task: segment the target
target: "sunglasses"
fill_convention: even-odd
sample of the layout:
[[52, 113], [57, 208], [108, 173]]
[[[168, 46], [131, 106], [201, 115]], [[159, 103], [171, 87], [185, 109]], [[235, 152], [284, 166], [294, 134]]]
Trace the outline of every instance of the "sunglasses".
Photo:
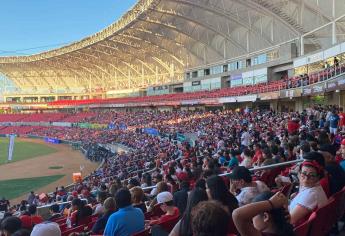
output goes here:
[[301, 176], [303, 177], [310, 178], [314, 178], [318, 177], [318, 174], [316, 173], [310, 173], [304, 172], [300, 172]]

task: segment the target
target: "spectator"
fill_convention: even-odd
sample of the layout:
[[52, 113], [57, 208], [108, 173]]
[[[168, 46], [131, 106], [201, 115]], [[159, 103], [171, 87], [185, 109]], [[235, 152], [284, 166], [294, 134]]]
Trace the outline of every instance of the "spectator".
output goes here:
[[236, 158], [237, 153], [233, 148], [231, 151], [231, 155], [230, 160], [228, 166], [229, 168], [233, 168], [237, 166], [238, 166], [239, 162], [237, 156]]
[[60, 209], [59, 205], [55, 204], [54, 204], [49, 207], [49, 211], [51, 215], [48, 219], [49, 221], [53, 221], [62, 216], [60, 213]]
[[14, 234], [13, 232], [12, 236], [30, 236], [31, 234], [31, 232], [27, 229], [21, 229], [19, 230], [17, 230]]
[[27, 201], [27, 202], [29, 205], [33, 205], [36, 198], [36, 197], [33, 191], [32, 190], [28, 196]]
[[265, 166], [274, 164], [276, 163], [272, 158], [272, 154], [269, 148], [265, 148], [263, 151], [263, 156], [262, 156], [264, 161], [262, 162], [261, 166]]
[[191, 216], [191, 225], [193, 236], [226, 236], [228, 228], [228, 222], [229, 216], [227, 211], [221, 203], [214, 201], [204, 201], [199, 203], [196, 207], [192, 209]]
[[158, 194], [159, 193], [158, 191], [158, 185], [161, 181], [162, 183], [163, 177], [161, 174], [157, 174], [154, 178], [154, 181], [153, 181], [157, 186], [156, 188], [153, 188], [150, 194], [150, 195], [154, 196]]
[[246, 168], [242, 166], [240, 166], [233, 169], [229, 177], [230, 177], [230, 192], [235, 195], [238, 201], [240, 207], [241, 206], [251, 203], [254, 198], [259, 194], [266, 191], [269, 191], [269, 189], [266, 185], [266, 184], [261, 181], [252, 181], [252, 177], [250, 171]]
[[73, 226], [77, 226], [82, 225], [86, 223], [88, 223], [89, 218], [92, 214], [92, 209], [88, 206], [86, 206], [86, 202], [82, 200], [77, 198], [72, 200], [72, 211], [70, 219], [72, 227]]
[[[162, 181], [160, 182], [155, 186], [157, 186], [156, 189], [157, 194], [161, 193], [162, 192], [168, 191], [170, 190], [168, 184]], [[151, 212], [156, 204], [157, 204], [157, 198], [155, 197], [151, 202], [147, 210], [149, 212]]]
[[104, 210], [102, 215], [98, 218], [96, 222], [93, 226], [91, 231], [92, 231], [93, 234], [102, 234], [105, 228], [109, 218], [116, 210], [116, 206], [115, 199], [112, 197], [108, 197], [104, 202], [103, 207], [104, 205]]
[[236, 198], [229, 191], [224, 182], [222, 178], [214, 175], [206, 179], [206, 189], [209, 199], [215, 200], [221, 202], [224, 206], [228, 208], [230, 214], [232, 211], [238, 207], [238, 202]]
[[207, 194], [205, 190], [200, 188], [194, 188], [196, 189], [192, 190], [188, 197], [186, 209], [181, 219], [175, 226], [170, 234], [170, 236], [193, 236], [193, 233], [191, 227], [191, 212], [194, 207], [200, 202], [209, 200]]
[[150, 224], [159, 224], [163, 222], [169, 221], [169, 220], [178, 218], [180, 214], [178, 208], [174, 206], [173, 201], [173, 197], [171, 193], [166, 191], [167, 192], [162, 192], [157, 195], [157, 202], [159, 205], [162, 211], [166, 213], [163, 215], [157, 220], [150, 221]]
[[240, 164], [240, 166], [243, 166], [247, 168], [251, 168], [252, 166], [252, 161], [253, 163], [251, 151], [247, 148], [245, 149], [244, 150], [242, 154], [243, 159]]
[[327, 172], [327, 176], [329, 179], [329, 188], [330, 192], [329, 196], [330, 196], [336, 193], [342, 189], [345, 185], [345, 172], [341, 167], [335, 160], [336, 150], [335, 146], [333, 145], [325, 144], [327, 145], [321, 145], [320, 147], [320, 151], [322, 154], [324, 158], [325, 162], [325, 168]]
[[102, 215], [104, 210], [103, 204], [106, 199], [107, 199], [108, 195], [108, 193], [104, 191], [99, 191], [97, 195], [97, 199], [98, 203], [95, 207], [95, 209], [93, 215]]
[[142, 178], [142, 182], [141, 187], [143, 188], [147, 187], [152, 186], [152, 179], [150, 174], [148, 173], [144, 173], [146, 174], [143, 174]]
[[32, 231], [30, 236], [61, 236], [61, 231], [59, 225], [53, 222], [45, 222], [35, 225]]
[[118, 208], [118, 211], [112, 214], [109, 218], [105, 228], [104, 235], [107, 236], [117, 235], [126, 236], [130, 236], [135, 233], [144, 230], [144, 216], [143, 212], [139, 209], [135, 208], [131, 205], [131, 195], [129, 189], [122, 188], [116, 193], [115, 197], [115, 201]]
[[329, 118], [329, 122], [330, 126], [329, 127], [330, 133], [336, 135], [337, 133], [338, 125], [339, 121], [339, 117], [338, 114], [337, 114], [335, 109], [333, 109], [331, 114]]
[[288, 212], [283, 208], [287, 206], [288, 201], [286, 197], [282, 193], [278, 192], [274, 195], [270, 192], [264, 192], [253, 199], [253, 203], [237, 208], [233, 213], [234, 222], [241, 236], [263, 236], [267, 235], [272, 236], [294, 236], [293, 227], [288, 222]]
[[20, 219], [16, 217], [10, 216], [2, 220], [0, 226], [0, 230], [4, 236], [11, 236], [17, 231], [21, 229], [22, 225], [22, 223]]
[[144, 214], [145, 212], [146, 214], [147, 210], [145, 203], [143, 202], [144, 198], [144, 193], [142, 189], [139, 187], [137, 186], [130, 189], [132, 201], [132, 205], [133, 207], [141, 209]]
[[244, 148], [248, 147], [250, 145], [250, 141], [251, 137], [245, 126], [243, 129], [243, 131], [241, 137], [241, 149], [244, 150]]
[[314, 160], [310, 161], [304, 161], [301, 166], [299, 172], [300, 189], [297, 194], [292, 200], [289, 206], [289, 210], [291, 215], [291, 224], [297, 225], [307, 217], [312, 211], [325, 205], [328, 200], [326, 195], [319, 183], [320, 179], [324, 177], [324, 169], [317, 161]]
[[28, 208], [28, 210], [24, 215], [20, 216], [20, 220], [22, 221], [22, 227], [28, 229], [32, 229], [33, 226], [42, 222], [43, 222], [43, 218], [41, 216], [37, 215], [36, 216], [37, 207], [34, 205], [30, 205]]
[[189, 189], [190, 185], [189, 182], [185, 181], [184, 180], [181, 184], [181, 189], [178, 191], [174, 193], [173, 197], [174, 205], [178, 207], [180, 214], [183, 214], [185, 210], [187, 203]]

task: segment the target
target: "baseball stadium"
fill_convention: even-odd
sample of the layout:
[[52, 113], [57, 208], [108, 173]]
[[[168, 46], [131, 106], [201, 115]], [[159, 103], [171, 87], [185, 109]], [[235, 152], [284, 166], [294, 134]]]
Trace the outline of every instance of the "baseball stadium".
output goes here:
[[[345, 0], [146, 0], [94, 2], [87, 0], [70, 3], [64, 0], [55, 9], [50, 1], [33, 3], [31, 7], [40, 9], [40, 13], [29, 12], [29, 5], [15, 0], [1, 2], [3, 16], [0, 20], [1, 37], [9, 40], [0, 39], [0, 236], [59, 236], [84, 235], [127, 236], [310, 236], [345, 235]], [[11, 12], [11, 8], [28, 12], [37, 22]], [[39, 23], [48, 25], [52, 31], [37, 30]], [[27, 25], [37, 29], [29, 33], [23, 27]], [[53, 20], [55, 14], [62, 14], [65, 19]], [[14, 28], [20, 33], [18, 44]], [[76, 18], [68, 18], [67, 10]], [[107, 18], [99, 28], [101, 18]], [[33, 40], [39, 47], [29, 45]], [[51, 42], [45, 47], [42, 42]], [[74, 25], [78, 20], [80, 27]], [[50, 37], [55, 32], [58, 36]]]

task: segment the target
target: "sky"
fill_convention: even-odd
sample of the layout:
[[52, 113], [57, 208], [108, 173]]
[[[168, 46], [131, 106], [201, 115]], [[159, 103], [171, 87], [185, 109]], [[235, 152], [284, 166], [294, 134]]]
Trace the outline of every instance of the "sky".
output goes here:
[[138, 0], [0, 0], [0, 56], [24, 55], [28, 55], [37, 53], [62, 46], [84, 38], [97, 32], [105, 28], [118, 19], [135, 4]]

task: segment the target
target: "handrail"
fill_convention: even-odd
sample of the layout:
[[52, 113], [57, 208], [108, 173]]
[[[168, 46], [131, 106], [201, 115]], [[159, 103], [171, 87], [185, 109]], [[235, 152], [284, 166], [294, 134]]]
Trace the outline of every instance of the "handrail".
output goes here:
[[[251, 172], [263, 170], [272, 169], [276, 167], [280, 167], [292, 164], [295, 164], [303, 161], [303, 159], [301, 159], [297, 160], [289, 161], [275, 164], [267, 165], [268, 166], [255, 167], [248, 170], [251, 171]], [[229, 173], [225, 173], [223, 174], [218, 175], [220, 176], [227, 176], [231, 174]]]
[[[288, 166], [286, 165], [294, 164], [304, 161], [301, 159], [298, 160], [288, 161], [286, 162], [274, 164], [260, 167], [257, 167], [249, 169], [251, 172], [263, 170], [270, 169], [277, 167]], [[155, 186], [151, 186], [142, 188], [144, 190], [148, 190], [152, 189], [156, 187], [156, 184]], [[219, 176], [227, 176], [231, 174], [229, 173], [225, 173], [218, 175]]]
[[[73, 202], [71, 201], [67, 201], [63, 202], [55, 202], [48, 204], [40, 206], [37, 206], [37, 209], [42, 209], [47, 208], [51, 206], [56, 204], [59, 205], [69, 204]], [[84, 199], [80, 199], [86, 201], [88, 200], [84, 198], [83, 198]]]

